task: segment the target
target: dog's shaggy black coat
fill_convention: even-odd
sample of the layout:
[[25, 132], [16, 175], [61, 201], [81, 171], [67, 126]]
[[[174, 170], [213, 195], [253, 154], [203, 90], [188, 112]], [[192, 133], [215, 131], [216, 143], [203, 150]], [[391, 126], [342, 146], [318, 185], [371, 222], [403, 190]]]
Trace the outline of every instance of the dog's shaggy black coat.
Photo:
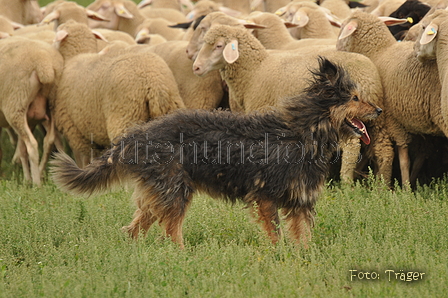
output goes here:
[[379, 115], [381, 109], [359, 98], [357, 88], [342, 68], [320, 57], [320, 68], [314, 71], [314, 78], [304, 92], [296, 97], [285, 100], [283, 106], [277, 110], [263, 114], [259, 113], [244, 115], [221, 111], [214, 112], [191, 110], [182, 110], [133, 128], [110, 149], [84, 169], [78, 168], [72, 159], [63, 153], [58, 153], [53, 161], [52, 173], [54, 181], [64, 190], [79, 194], [90, 194], [107, 189], [123, 179], [135, 181], [134, 198], [138, 208], [134, 215], [134, 220], [126, 229], [133, 237], [137, 237], [140, 231], [146, 232], [155, 220], [165, 225], [166, 233], [176, 242], [183, 246], [182, 223], [194, 192], [201, 191], [213, 196], [231, 201], [242, 200], [258, 214], [258, 219], [274, 243], [280, 235], [278, 208], [282, 211], [289, 223], [291, 236], [299, 242], [303, 241], [305, 245], [310, 236], [310, 228], [313, 222], [313, 209], [326, 177], [340, 138], [362, 137], [365, 128], [359, 118], [372, 119]]

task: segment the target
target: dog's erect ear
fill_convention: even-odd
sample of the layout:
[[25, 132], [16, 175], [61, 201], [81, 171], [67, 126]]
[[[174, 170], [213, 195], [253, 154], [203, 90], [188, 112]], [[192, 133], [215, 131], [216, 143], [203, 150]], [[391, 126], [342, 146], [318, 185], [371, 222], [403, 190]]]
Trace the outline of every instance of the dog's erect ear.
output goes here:
[[330, 61], [324, 57], [319, 56], [319, 68], [321, 73], [325, 75], [332, 85], [334, 85], [339, 77], [339, 71], [337, 66]]

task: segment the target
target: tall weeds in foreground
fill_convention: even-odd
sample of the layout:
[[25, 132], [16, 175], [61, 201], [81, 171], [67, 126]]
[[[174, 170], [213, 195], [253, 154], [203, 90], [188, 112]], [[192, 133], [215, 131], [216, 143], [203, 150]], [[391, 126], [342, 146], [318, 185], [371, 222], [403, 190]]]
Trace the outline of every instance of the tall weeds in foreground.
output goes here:
[[[339, 297], [343, 296], [370, 297], [412, 296], [419, 297], [441, 297], [448, 292], [448, 241], [447, 236], [448, 184], [446, 180], [434, 181], [431, 185], [418, 187], [415, 193], [398, 188], [394, 191], [389, 190], [379, 181], [369, 177], [366, 183], [350, 185], [329, 185], [317, 205], [317, 214], [313, 242], [309, 250], [304, 250], [294, 246], [288, 238], [276, 246], [272, 246], [242, 204], [231, 205], [202, 196], [196, 196], [183, 228], [187, 248], [182, 251], [169, 240], [161, 238], [161, 229], [157, 226], [152, 227], [147, 237], [133, 242], [119, 229], [130, 222], [134, 208], [130, 200], [130, 192], [123, 190], [105, 195], [86, 198], [74, 197], [61, 192], [50, 182], [39, 188], [24, 186], [14, 181], [0, 181], [0, 297], [182, 297]], [[418, 272], [418, 280], [402, 281], [402, 273]]]

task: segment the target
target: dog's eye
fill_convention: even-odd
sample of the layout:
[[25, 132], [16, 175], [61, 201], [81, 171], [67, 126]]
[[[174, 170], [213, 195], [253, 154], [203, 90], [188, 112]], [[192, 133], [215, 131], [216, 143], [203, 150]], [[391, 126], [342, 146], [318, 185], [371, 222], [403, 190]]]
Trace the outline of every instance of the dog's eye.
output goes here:
[[355, 101], [359, 101], [359, 98], [355, 95], [352, 99]]

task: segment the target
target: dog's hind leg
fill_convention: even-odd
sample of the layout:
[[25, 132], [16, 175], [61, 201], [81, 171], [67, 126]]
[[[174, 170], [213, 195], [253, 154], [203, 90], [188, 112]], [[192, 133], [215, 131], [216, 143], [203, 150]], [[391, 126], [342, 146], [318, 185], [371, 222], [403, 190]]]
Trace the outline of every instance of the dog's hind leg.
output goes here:
[[165, 225], [166, 236], [171, 238], [171, 240], [179, 245], [182, 250], [184, 248], [182, 228], [184, 219], [185, 219], [186, 212], [191, 203], [193, 194], [191, 193], [187, 196], [181, 195], [179, 190], [178, 199], [174, 200], [171, 205], [163, 207], [161, 214], [157, 213], [158, 218], [160, 214], [160, 219], [161, 223]]
[[137, 210], [135, 211], [133, 216], [134, 218], [130, 225], [123, 227], [123, 231], [125, 231], [134, 239], [138, 238], [140, 231], [146, 234], [150, 227], [158, 218], [152, 213], [150, 209], [151, 199], [147, 199], [152, 195], [144, 191], [146, 190], [144, 187], [137, 185], [135, 189], [133, 194], [133, 198], [137, 206]]
[[267, 233], [271, 240], [273, 244], [277, 243], [282, 235], [281, 229], [279, 225], [280, 223], [277, 206], [274, 202], [266, 200], [259, 199], [250, 204], [253, 211], [254, 212], [250, 212], [255, 215], [258, 223], [260, 223], [262, 227]]
[[288, 221], [289, 229], [290, 234], [298, 244], [302, 244], [306, 248], [308, 248], [308, 243], [311, 239], [311, 228], [313, 224], [313, 220], [314, 218], [313, 213], [314, 211], [310, 208], [306, 207], [302, 207], [298, 209], [288, 210], [284, 210], [284, 213], [287, 214], [286, 220]]

